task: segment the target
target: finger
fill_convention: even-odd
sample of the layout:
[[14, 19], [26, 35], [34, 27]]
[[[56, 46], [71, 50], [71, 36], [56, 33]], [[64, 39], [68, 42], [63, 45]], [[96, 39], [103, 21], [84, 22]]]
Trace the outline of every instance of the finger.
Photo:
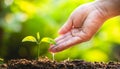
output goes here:
[[[58, 37], [58, 38], [55, 39], [56, 43], [56, 44], [60, 44], [60, 43], [65, 41], [69, 39], [70, 38], [72, 38], [71, 32], [68, 32], [68, 33]], [[52, 44], [52, 45], [49, 46], [56, 46]]]
[[[56, 44], [59, 44], [64, 42], [68, 40], [73, 37], [71, 34], [68, 34], [67, 36], [62, 39], [57, 41]], [[71, 33], [70, 31], [69, 33]]]
[[[73, 18], [73, 27], [78, 28], [79, 28], [83, 25], [84, 21], [86, 18], [88, 14], [89, 11], [86, 7], [85, 9], [85, 5], [84, 5], [80, 7], [79, 7], [73, 12], [71, 17]], [[88, 8], [89, 8], [89, 7], [88, 6]]]
[[71, 30], [72, 28], [72, 19], [68, 19], [68, 20], [62, 27], [59, 31], [59, 34], [64, 34]]
[[61, 35], [54, 40], [57, 42], [58, 42], [58, 41], [63, 39], [69, 35], [70, 35], [70, 32], [67, 33], [62, 35]]
[[[89, 11], [86, 7], [85, 9], [86, 6], [84, 4], [83, 6], [76, 8], [74, 12], [73, 10], [73, 12], [66, 23], [65, 22], [65, 26], [64, 24], [63, 27], [59, 30], [59, 34], [64, 34], [72, 29], [72, 27], [79, 28], [77, 27], [81, 27], [88, 14]], [[88, 8], [89, 8], [89, 7], [88, 6]]]
[[53, 52], [56, 53], [54, 52], [59, 52], [68, 48], [80, 42], [82, 40], [78, 37], [73, 37], [69, 39], [68, 40], [63, 42], [64, 43], [61, 43], [56, 46], [54, 46], [50, 47], [49, 51]]
[[51, 47], [55, 47], [55, 46], [60, 44], [64, 42], [69, 40], [71, 37], [72, 39], [72, 35], [70, 34], [68, 35], [64, 38], [60, 40], [56, 41], [56, 45], [50, 45]]

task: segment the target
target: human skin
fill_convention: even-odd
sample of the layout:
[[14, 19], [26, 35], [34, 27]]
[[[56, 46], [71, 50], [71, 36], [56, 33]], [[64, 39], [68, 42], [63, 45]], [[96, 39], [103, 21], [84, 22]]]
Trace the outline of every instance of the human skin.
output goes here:
[[82, 5], [77, 8], [72, 12], [70, 16], [66, 22], [59, 31], [60, 36], [55, 39], [55, 40], [57, 44], [56, 46], [52, 45], [50, 47], [49, 51], [53, 52], [54, 53], [59, 52], [73, 46], [74, 45], [79, 44], [79, 43], [87, 41], [91, 39], [93, 35], [97, 32], [104, 22], [110, 18], [120, 15], [120, 0], [97, 0], [97, 1], [90, 3]]

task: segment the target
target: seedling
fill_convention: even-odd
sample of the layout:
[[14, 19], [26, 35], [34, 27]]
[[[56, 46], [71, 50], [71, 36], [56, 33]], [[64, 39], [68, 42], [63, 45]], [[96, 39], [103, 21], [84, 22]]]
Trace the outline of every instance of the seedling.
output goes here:
[[[51, 44], [56, 44], [56, 43], [53, 39], [48, 37], [43, 37], [45, 38], [40, 39], [40, 35], [38, 31], [36, 39], [34, 36], [27, 36], [24, 38], [23, 38], [22, 42], [27, 42], [27, 41], [31, 42], [35, 42], [38, 46], [38, 52], [37, 59], [39, 59], [40, 50], [40, 46], [41, 42], [45, 42]], [[54, 58], [54, 57], [53, 56], [53, 58]]]

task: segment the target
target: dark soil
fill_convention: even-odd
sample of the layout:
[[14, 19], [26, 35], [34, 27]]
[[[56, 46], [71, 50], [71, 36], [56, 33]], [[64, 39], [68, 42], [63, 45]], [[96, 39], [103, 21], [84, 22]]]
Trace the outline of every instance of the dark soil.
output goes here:
[[96, 62], [92, 63], [90, 62], [86, 62], [82, 60], [67, 61], [60, 62], [52, 61], [48, 59], [44, 58], [46, 59], [33, 60], [21, 59], [11, 60], [7, 62], [9, 63], [0, 65], [0, 69], [120, 69], [120, 62], [108, 62], [110, 63]]

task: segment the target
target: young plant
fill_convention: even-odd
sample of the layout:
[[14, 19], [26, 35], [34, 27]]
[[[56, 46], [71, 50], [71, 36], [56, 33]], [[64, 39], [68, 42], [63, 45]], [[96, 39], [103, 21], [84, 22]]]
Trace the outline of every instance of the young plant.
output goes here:
[[41, 42], [45, 42], [51, 44], [56, 44], [56, 43], [53, 39], [48, 37], [43, 37], [45, 38], [40, 39], [40, 35], [38, 31], [36, 39], [34, 36], [27, 36], [24, 38], [23, 38], [22, 42], [27, 42], [27, 41], [31, 42], [35, 42], [38, 46], [38, 51], [37, 60], [39, 58], [40, 50], [40, 46]]

